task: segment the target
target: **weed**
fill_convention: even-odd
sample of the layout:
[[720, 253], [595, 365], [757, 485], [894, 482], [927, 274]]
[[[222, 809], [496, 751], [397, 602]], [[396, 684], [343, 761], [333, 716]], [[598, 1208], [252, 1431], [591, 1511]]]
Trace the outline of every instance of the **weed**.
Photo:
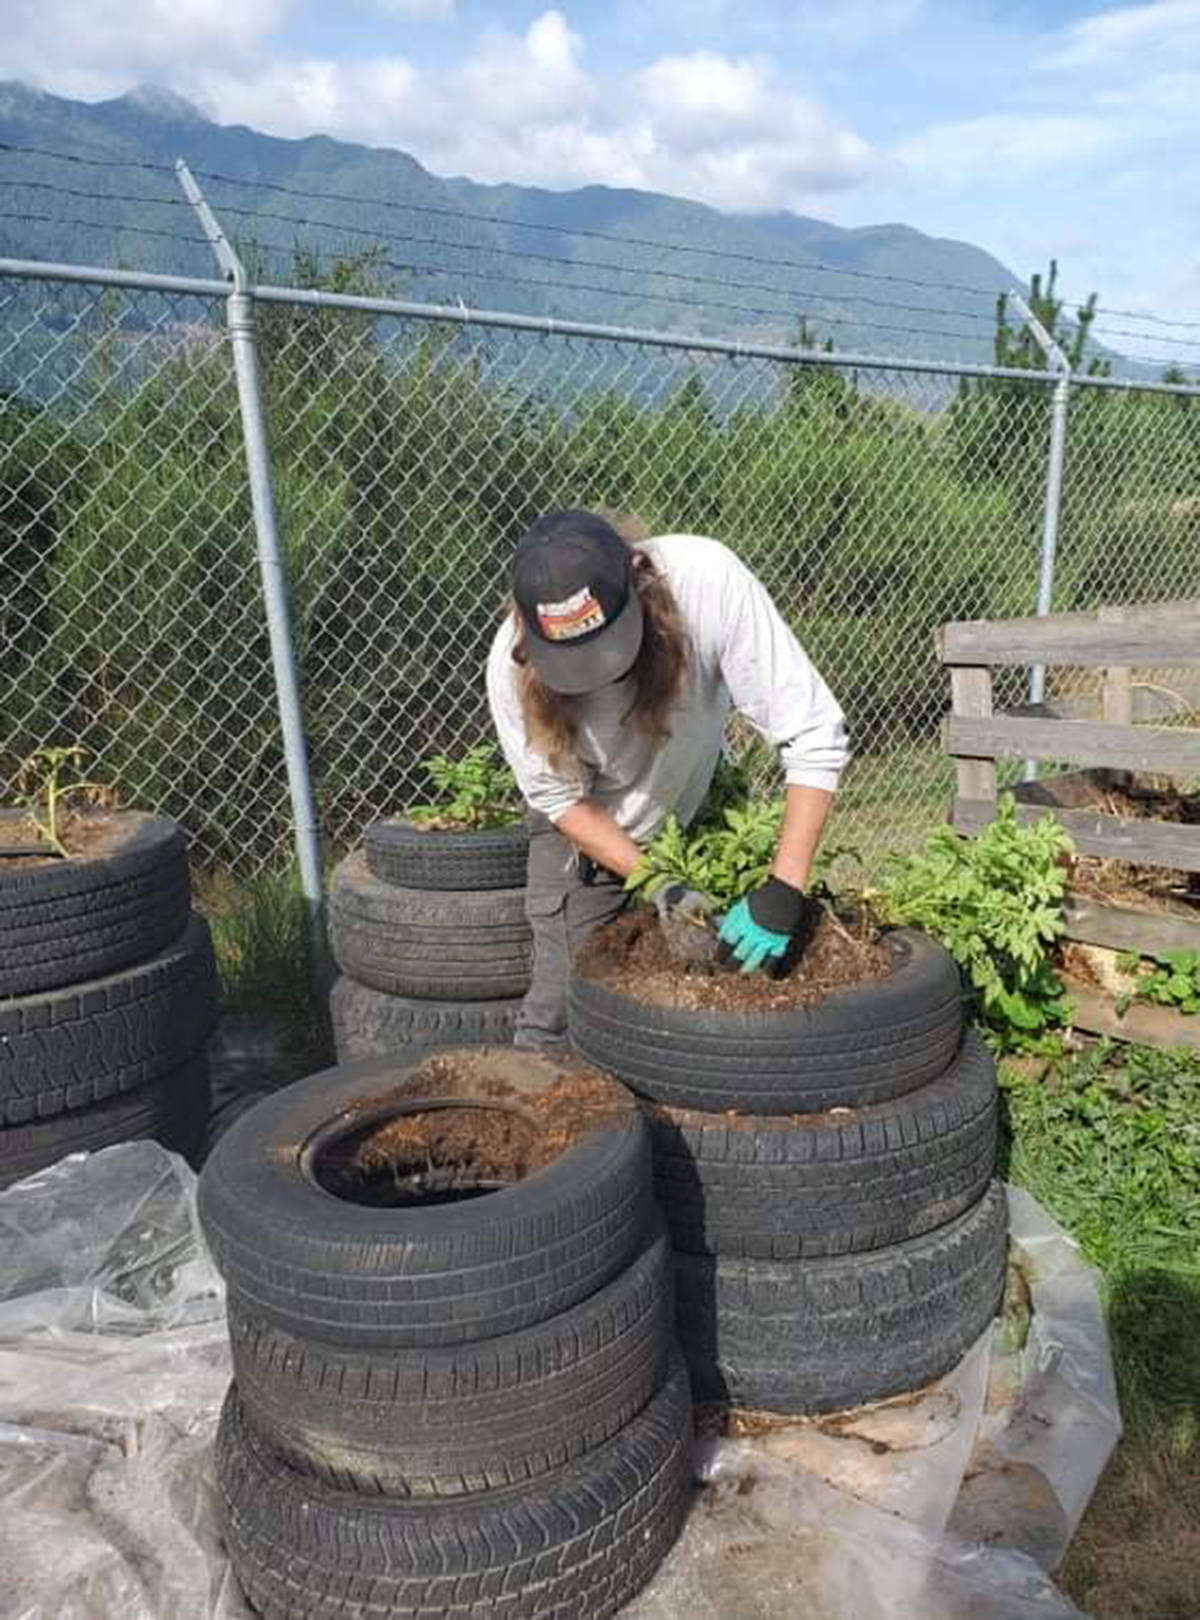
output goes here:
[[[1118, 966], [1122, 971], [1133, 974], [1135, 979], [1133, 995], [1158, 1004], [1172, 1007], [1185, 1014], [1200, 1013], [1200, 950], [1192, 947], [1176, 947], [1159, 952], [1148, 962], [1135, 953], [1122, 953], [1118, 958]], [[1124, 1012], [1130, 998], [1124, 996], [1118, 999], [1118, 1011]]]

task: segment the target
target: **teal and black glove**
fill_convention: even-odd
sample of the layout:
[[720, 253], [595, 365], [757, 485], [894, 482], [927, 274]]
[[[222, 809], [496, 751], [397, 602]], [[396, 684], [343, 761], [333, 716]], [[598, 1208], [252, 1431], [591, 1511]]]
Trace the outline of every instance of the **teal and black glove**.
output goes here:
[[737, 902], [722, 920], [719, 932], [719, 959], [727, 966], [740, 965], [741, 972], [750, 973], [764, 968], [769, 972], [778, 973], [796, 959], [811, 933], [810, 919], [814, 905], [805, 892], [773, 876]]

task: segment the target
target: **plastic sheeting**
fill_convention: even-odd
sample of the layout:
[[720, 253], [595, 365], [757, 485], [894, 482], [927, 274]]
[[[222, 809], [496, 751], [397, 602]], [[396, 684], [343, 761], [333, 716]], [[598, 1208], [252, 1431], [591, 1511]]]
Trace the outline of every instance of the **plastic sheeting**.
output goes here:
[[[1014, 1263], [1005, 1316], [950, 1375], [917, 1395], [830, 1418], [748, 1425], [744, 1438], [698, 1442], [699, 1491], [684, 1534], [653, 1583], [626, 1611], [642, 1620], [942, 1620], [1064, 1620], [1078, 1614], [1047, 1578], [1081, 1516], [1121, 1427], [1095, 1278], [1074, 1246], [1027, 1194], [1010, 1189]], [[0, 1194], [0, 1617], [20, 1620], [249, 1620], [219, 1543], [211, 1455], [219, 1408], [230, 1374], [221, 1283], [205, 1252], [195, 1217], [195, 1178], [183, 1161], [150, 1142], [71, 1158]]]

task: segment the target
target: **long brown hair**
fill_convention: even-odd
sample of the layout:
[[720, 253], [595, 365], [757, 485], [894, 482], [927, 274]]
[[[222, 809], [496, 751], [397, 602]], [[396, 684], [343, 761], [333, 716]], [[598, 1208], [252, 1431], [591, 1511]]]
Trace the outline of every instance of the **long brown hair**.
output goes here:
[[[643, 638], [631, 672], [634, 693], [624, 718], [649, 737], [664, 741], [671, 735], [666, 719], [680, 692], [687, 669], [687, 638], [676, 601], [665, 578], [658, 572], [648, 554], [633, 544], [633, 579], [643, 610]], [[532, 747], [547, 758], [553, 771], [568, 771], [577, 765], [578, 698], [553, 691], [539, 679], [525, 647], [523, 622], [514, 606], [517, 631], [511, 655], [517, 666], [517, 686], [528, 740]]]

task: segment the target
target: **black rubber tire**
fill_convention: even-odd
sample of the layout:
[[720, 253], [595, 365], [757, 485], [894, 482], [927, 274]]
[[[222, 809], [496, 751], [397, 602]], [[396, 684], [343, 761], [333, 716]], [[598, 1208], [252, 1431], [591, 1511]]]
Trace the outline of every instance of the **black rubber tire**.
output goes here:
[[529, 839], [523, 823], [494, 829], [453, 831], [421, 828], [402, 818], [369, 824], [364, 833], [364, 850], [367, 867], [380, 881], [413, 889], [431, 891], [521, 889], [525, 888]]
[[643, 1096], [671, 1106], [713, 1112], [728, 1110], [773, 1114], [818, 1112], [837, 1106], [861, 1107], [905, 1094], [941, 1074], [951, 1062], [963, 1035], [960, 977], [952, 958], [927, 936], [912, 930], [896, 930], [884, 936], [896, 962], [892, 973], [884, 980], [833, 991], [818, 1003], [785, 1011], [731, 1012], [663, 1006], [640, 1001], [572, 973], [568, 991], [569, 1033], [574, 1047], [592, 1063], [616, 1075]]
[[330, 937], [334, 956], [343, 973], [384, 992], [424, 999], [470, 1001], [520, 997], [528, 988], [532, 956], [532, 935], [525, 913], [525, 889], [435, 893], [403, 888], [380, 880], [368, 871], [361, 853], [354, 853], [335, 868], [330, 892]]
[[214, 1024], [216, 1007], [216, 973], [208, 925], [194, 913], [182, 936], [143, 963], [81, 984], [0, 1001], [0, 1128], [19, 1125], [93, 1105], [121, 1093], [137, 1090], [180, 1066], [201, 1050]]
[[736, 1406], [790, 1414], [844, 1409], [919, 1388], [951, 1369], [984, 1330], [999, 1306], [1004, 1284], [1007, 1240], [1007, 1207], [1003, 1186], [995, 1181], [974, 1208], [936, 1231], [871, 1254], [787, 1264], [676, 1255], [677, 1327], [698, 1400], [730, 1402]]
[[0, 1190], [74, 1152], [91, 1152], [118, 1143], [146, 1138], [154, 1139], [195, 1163], [204, 1137], [210, 1097], [208, 1064], [202, 1056], [134, 1092], [116, 1096], [89, 1108], [78, 1109], [29, 1124], [0, 1129]]
[[[173, 821], [139, 812], [110, 812], [129, 825], [129, 838], [116, 851], [106, 856], [65, 860], [24, 868], [0, 860], [0, 997], [23, 995], [101, 977], [147, 958], [180, 935], [188, 923], [190, 888], [184, 833]], [[0, 844], [4, 841], [4, 828], [22, 816], [21, 811], [0, 810]]]
[[330, 1013], [338, 1062], [399, 1052], [414, 1046], [442, 1046], [501, 1045], [511, 1043], [520, 998], [480, 1002], [432, 1001], [392, 995], [340, 974], [330, 993]]
[[513, 1334], [440, 1350], [379, 1351], [338, 1349], [264, 1325], [230, 1293], [228, 1305], [235, 1380], [244, 1406], [257, 1428], [291, 1467], [345, 1489], [397, 1497], [449, 1496], [521, 1483], [563, 1466], [611, 1439], [640, 1412], [661, 1386], [674, 1337], [669, 1239], [659, 1218], [639, 1255], [603, 1288], [553, 1318]]
[[344, 1493], [293, 1472], [259, 1437], [232, 1388], [216, 1438], [216, 1469], [226, 1549], [248, 1601], [267, 1620], [598, 1620], [614, 1614], [647, 1583], [682, 1529], [691, 1493], [691, 1408], [686, 1373], [677, 1354], [661, 1391], [631, 1423], [603, 1446], [541, 1479], [463, 1499], [394, 1502]]
[[322, 1128], [339, 1121], [348, 1129], [370, 1114], [422, 1112], [432, 1106], [505, 1107], [520, 1113], [539, 1130], [554, 1128], [549, 1112], [534, 1113], [580, 1065], [513, 1049], [477, 1048], [462, 1052], [476, 1076], [461, 1085], [424, 1079], [419, 1066], [436, 1054], [365, 1059], [309, 1077], [259, 1102], [220, 1138], [203, 1168], [198, 1209], [213, 1256], [230, 1287], [255, 1315], [298, 1336], [319, 1338], [328, 1345], [403, 1348], [465, 1344], [543, 1322], [596, 1291], [626, 1266], [641, 1245], [653, 1207], [648, 1136], [635, 1101], [616, 1081], [593, 1075], [604, 1104], [588, 1116], [589, 1130], [542, 1169], [485, 1197], [444, 1205], [372, 1208], [331, 1196], [307, 1173], [305, 1144]]
[[954, 1219], [982, 1196], [995, 1170], [998, 1122], [994, 1059], [977, 1035], [969, 1030], [955, 1062], [937, 1079], [896, 1099], [855, 1110], [803, 1116], [713, 1115], [645, 1105], [651, 1133], [656, 1197], [669, 1223], [675, 1248], [683, 1252], [782, 1261], [876, 1250], [932, 1230]]

